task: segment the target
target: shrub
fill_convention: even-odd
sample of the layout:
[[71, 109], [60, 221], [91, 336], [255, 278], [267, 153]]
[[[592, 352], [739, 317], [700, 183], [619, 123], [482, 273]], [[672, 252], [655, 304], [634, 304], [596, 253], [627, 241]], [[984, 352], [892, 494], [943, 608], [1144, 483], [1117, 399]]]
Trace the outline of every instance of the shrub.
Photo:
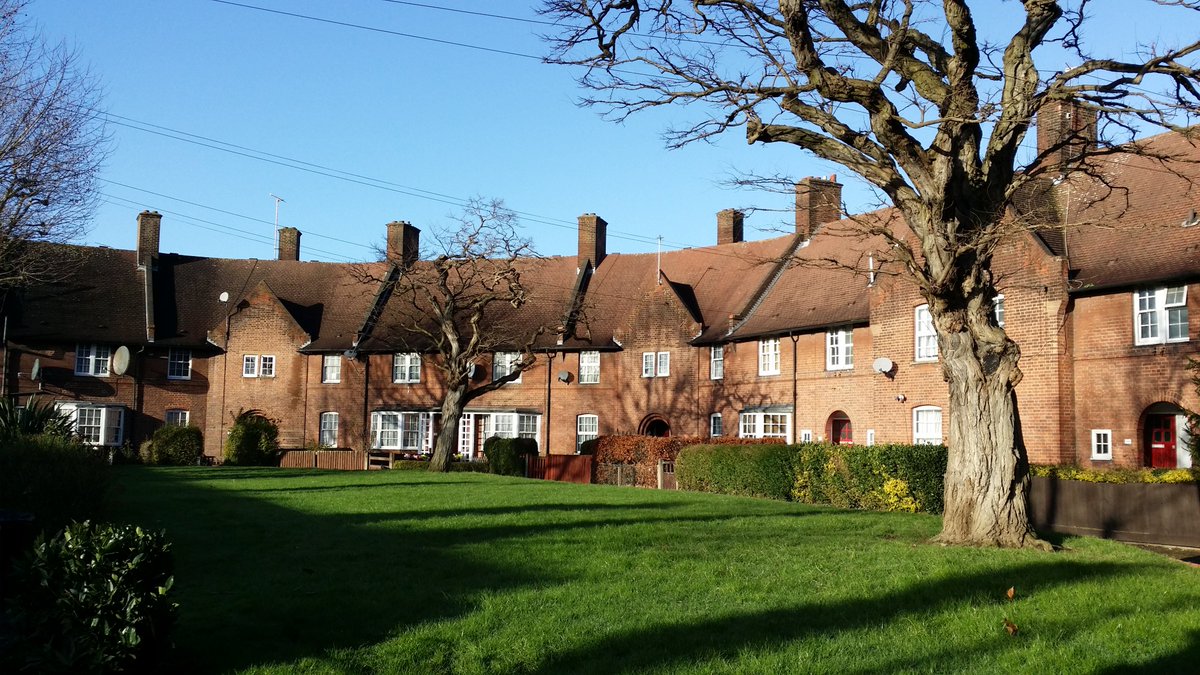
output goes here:
[[151, 463], [159, 465], [196, 465], [203, 453], [203, 441], [202, 434], [199, 428], [192, 426], [163, 426], [154, 432], [150, 441], [149, 455]]
[[539, 452], [536, 440], [523, 438], [508, 438], [492, 437], [485, 440], [483, 451], [488, 461], [491, 473], [502, 475], [517, 476], [525, 476], [525, 458], [529, 455], [535, 455]]
[[277, 464], [279, 454], [278, 425], [258, 409], [240, 410], [234, 417], [234, 422], [225, 443], [224, 450], [224, 459], [227, 464], [245, 466], [264, 466]]
[[0, 439], [11, 439], [23, 436], [38, 435], [50, 435], [68, 438], [74, 436], [74, 425], [70, 415], [58, 409], [52, 401], [39, 401], [35, 396], [31, 396], [25, 405], [19, 405], [12, 399], [0, 399]]
[[1120, 484], [1131, 483], [1200, 483], [1200, 468], [1182, 469], [1151, 469], [1135, 468], [1113, 469], [1087, 469], [1074, 466], [1060, 466], [1037, 465], [1029, 467], [1032, 476], [1087, 482]]
[[763, 497], [786, 500], [791, 492], [797, 448], [780, 444], [738, 445], [692, 445], [683, 449], [676, 460], [676, 476], [680, 489]]
[[86, 521], [72, 525], [49, 540], [40, 539], [29, 556], [15, 567], [16, 589], [12, 603], [14, 628], [21, 641], [14, 654], [22, 668], [35, 671], [106, 672], [129, 670], [152, 671], [167, 645], [176, 607], [167, 596], [173, 584], [171, 555], [163, 534], [128, 525], [92, 524]]
[[74, 439], [55, 436], [18, 436], [0, 440], [0, 508], [31, 512], [35, 515], [39, 529], [54, 532], [74, 520], [94, 518], [101, 514], [109, 478], [109, 467], [102, 453]]
[[[581, 454], [595, 454], [597, 478], [600, 482], [612, 482], [616, 474], [608, 465], [620, 464], [633, 465], [638, 487], [657, 487], [657, 468], [659, 460], [675, 460], [682, 449], [689, 446], [705, 444], [706, 438], [692, 436], [654, 437], [635, 435], [613, 435], [599, 437], [584, 444]], [[783, 444], [781, 439], [731, 439], [722, 439], [722, 446], [776, 444]]]

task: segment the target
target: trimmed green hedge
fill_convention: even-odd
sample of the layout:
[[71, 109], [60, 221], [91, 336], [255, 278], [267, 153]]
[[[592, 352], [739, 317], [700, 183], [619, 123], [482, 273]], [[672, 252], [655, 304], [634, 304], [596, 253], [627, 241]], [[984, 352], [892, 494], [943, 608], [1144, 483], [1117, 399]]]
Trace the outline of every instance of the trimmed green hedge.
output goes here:
[[75, 520], [101, 517], [108, 487], [110, 470], [102, 451], [88, 446], [74, 439], [45, 435], [11, 437], [0, 442], [0, 508], [34, 513], [38, 530], [54, 532]]
[[1088, 469], [1072, 466], [1035, 465], [1030, 467], [1031, 476], [1086, 482], [1122, 484], [1127, 483], [1161, 483], [1165, 484], [1188, 483], [1200, 483], [1200, 468], [1180, 469], [1148, 469], [1142, 468]]
[[676, 476], [680, 488], [708, 492], [766, 497], [812, 504], [890, 511], [942, 513], [947, 452], [945, 446], [909, 445], [851, 446], [815, 443], [795, 445], [739, 446], [717, 445], [691, 446], [682, 450], [676, 462]]
[[[466, 472], [489, 473], [491, 468], [487, 462], [479, 461], [452, 461], [449, 466], [449, 472]], [[420, 471], [427, 470], [430, 462], [426, 460], [397, 460], [392, 463], [392, 470], [416, 470]]]
[[190, 426], [163, 426], [156, 430], [151, 437], [148, 449], [149, 463], [160, 465], [168, 465], [185, 466], [198, 464], [203, 452], [203, 443], [202, 432], [198, 427]]
[[491, 473], [512, 476], [525, 476], [525, 456], [530, 455], [535, 455], [539, 452], [536, 440], [523, 438], [508, 438], [492, 437], [485, 440], [483, 451], [488, 461]]

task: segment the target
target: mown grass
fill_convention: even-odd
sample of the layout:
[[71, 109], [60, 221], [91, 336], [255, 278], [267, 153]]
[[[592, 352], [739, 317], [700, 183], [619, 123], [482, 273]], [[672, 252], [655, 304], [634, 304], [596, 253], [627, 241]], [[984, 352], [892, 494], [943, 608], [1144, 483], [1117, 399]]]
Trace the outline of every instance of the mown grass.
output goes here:
[[[691, 673], [881, 672], [1193, 672], [1200, 663], [1200, 570], [1110, 541], [1070, 538], [1059, 554], [944, 548], [925, 543], [939, 528], [937, 517], [844, 511], [753, 499], [599, 486], [581, 486], [472, 474], [433, 475], [414, 471], [335, 473], [269, 469], [127, 469], [119, 471], [117, 517], [167, 529], [176, 551], [179, 616], [173, 670], [270, 672], [555, 673], [624, 672]], [[1020, 629], [1014, 637], [1004, 630], [1006, 618]]]

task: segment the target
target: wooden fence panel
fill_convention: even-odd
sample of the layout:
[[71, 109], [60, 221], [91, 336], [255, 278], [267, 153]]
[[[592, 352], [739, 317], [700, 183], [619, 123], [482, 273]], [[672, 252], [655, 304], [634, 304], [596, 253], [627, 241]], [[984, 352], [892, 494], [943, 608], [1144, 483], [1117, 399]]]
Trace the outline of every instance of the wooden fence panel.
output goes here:
[[280, 468], [312, 468], [334, 470], [365, 470], [367, 463], [367, 455], [366, 451], [338, 450], [306, 451], [299, 450], [291, 450], [283, 452], [280, 458]]
[[1178, 546], [1200, 547], [1200, 484], [1108, 484], [1034, 477], [1030, 491], [1031, 516], [1039, 529], [1141, 543]]
[[583, 484], [592, 484], [592, 457], [587, 455], [551, 455], [544, 457], [540, 456], [527, 458], [526, 477]]

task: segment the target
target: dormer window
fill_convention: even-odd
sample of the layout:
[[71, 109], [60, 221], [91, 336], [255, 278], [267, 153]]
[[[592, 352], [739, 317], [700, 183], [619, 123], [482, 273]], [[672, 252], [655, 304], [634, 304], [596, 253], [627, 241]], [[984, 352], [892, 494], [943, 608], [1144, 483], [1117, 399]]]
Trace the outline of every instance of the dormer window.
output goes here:
[[109, 367], [111, 355], [111, 348], [103, 345], [85, 344], [78, 344], [76, 351], [75, 375], [103, 377], [109, 375]]

